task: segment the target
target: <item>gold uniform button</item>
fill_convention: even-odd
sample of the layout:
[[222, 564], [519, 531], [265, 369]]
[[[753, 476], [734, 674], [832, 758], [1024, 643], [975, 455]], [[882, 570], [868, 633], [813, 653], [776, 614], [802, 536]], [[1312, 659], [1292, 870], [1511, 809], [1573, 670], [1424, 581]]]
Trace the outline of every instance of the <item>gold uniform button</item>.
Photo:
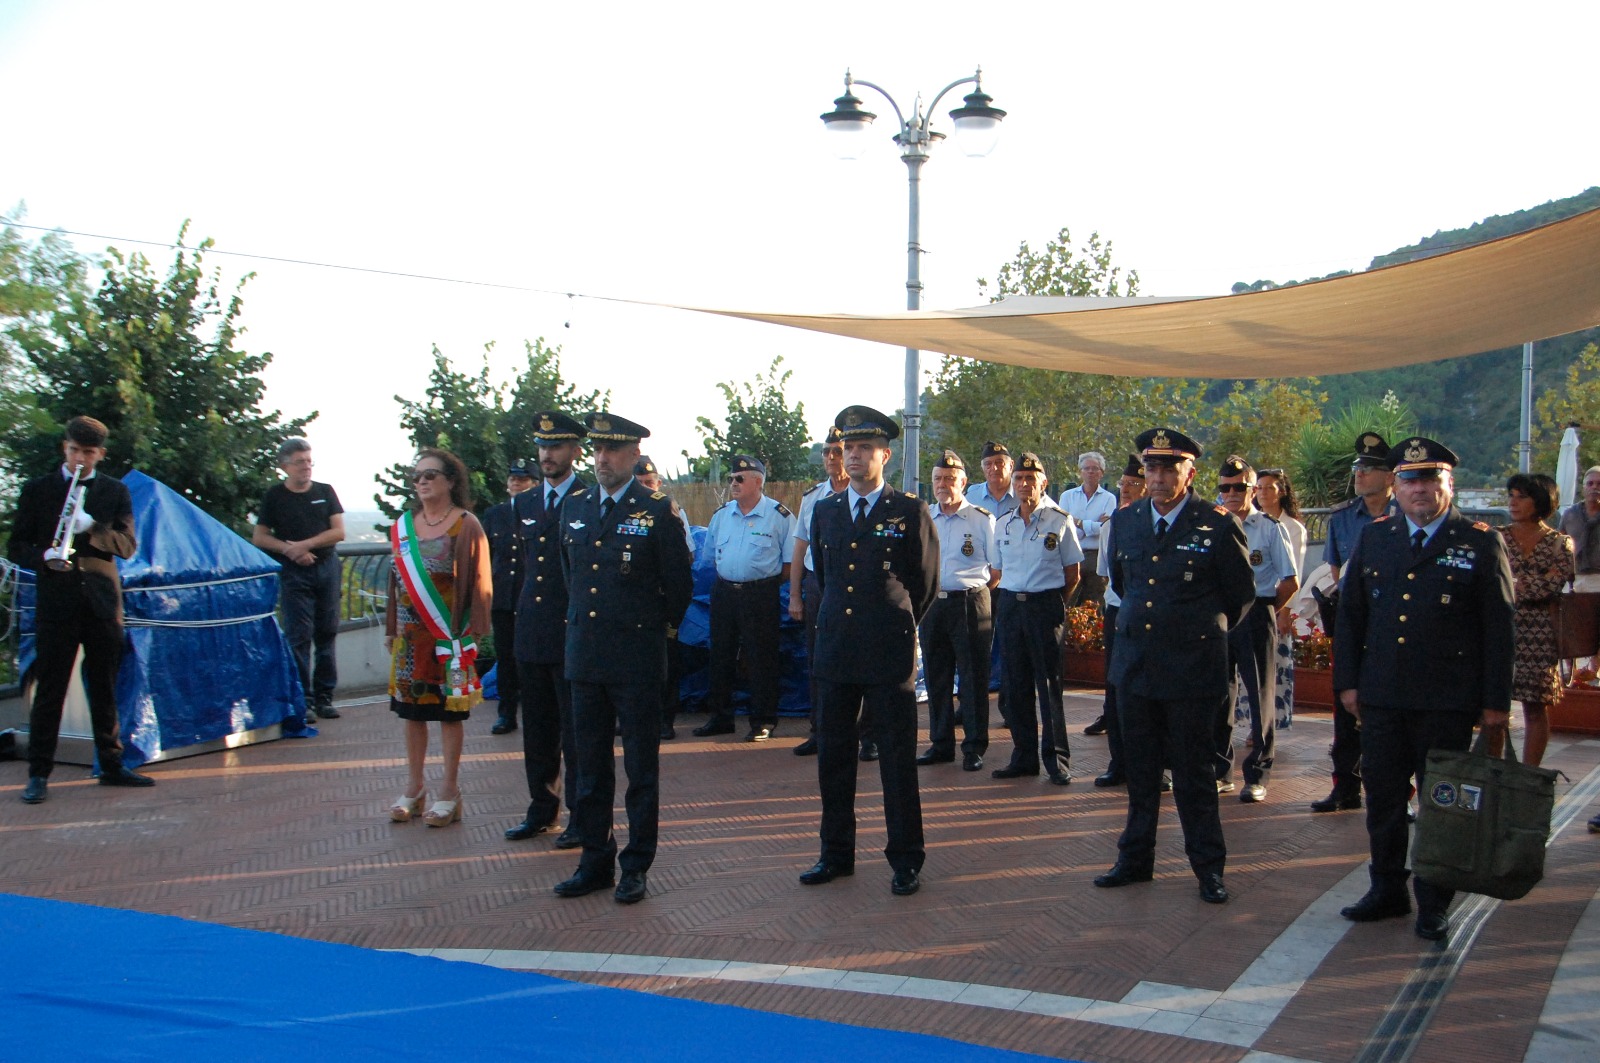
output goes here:
[[847, 608], [845, 611], [847, 615], [853, 615], [853, 609]]
[[599, 541], [595, 541], [594, 545], [597, 549], [598, 548], [602, 546], [602, 543]]
[[1407, 621], [1407, 616], [1401, 614], [1398, 619], [1402, 623]]
[[591, 590], [591, 594], [596, 594], [598, 593], [598, 589], [592, 586]]
[[543, 562], [545, 561], [545, 557], [540, 555], [537, 559], [538, 562]]
[[542, 602], [542, 597], [538, 596], [536, 596], [535, 600], [536, 604]]
[[1152, 630], [1152, 625], [1148, 624], [1145, 625], [1145, 630], [1149, 631]]
[[537, 582], [542, 582], [544, 576], [540, 575], [535, 577]]
[[853, 593], [853, 586], [847, 586], [847, 593]]
[[857, 545], [857, 544], [853, 542], [849, 545], [851, 549], [855, 549]]
[[594, 611], [590, 611], [589, 616], [591, 618], [595, 618], [598, 614]]
[[1150, 558], [1152, 562], [1159, 562], [1159, 555], [1154, 555]]
[[1410, 601], [1411, 597], [1409, 593], [1406, 593], [1402, 595], [1403, 600]]
[[852, 571], [855, 569], [855, 565], [852, 563], [848, 565], [848, 570]]
[[1153, 577], [1148, 580], [1148, 585], [1155, 585], [1156, 581]]
[[599, 567], [597, 563], [593, 564], [592, 565], [592, 570], [598, 571]]
[[1407, 580], [1415, 580], [1415, 573], [1407, 573]]
[[546, 541], [546, 536], [542, 536], [538, 539], [541, 543]]
[[1406, 639], [1402, 636], [1397, 639], [1398, 644], [1404, 644]]

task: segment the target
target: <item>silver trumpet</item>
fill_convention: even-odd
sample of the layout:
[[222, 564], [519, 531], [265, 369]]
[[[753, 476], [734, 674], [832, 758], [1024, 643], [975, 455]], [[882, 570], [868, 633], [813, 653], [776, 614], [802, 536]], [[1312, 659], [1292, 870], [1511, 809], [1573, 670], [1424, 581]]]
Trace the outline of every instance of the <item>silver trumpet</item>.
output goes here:
[[72, 530], [83, 507], [86, 485], [79, 485], [83, 467], [80, 463], [75, 466], [65, 501], [54, 534], [52, 544], [43, 554], [46, 566], [55, 571], [69, 571], [72, 567], [72, 556], [74, 552], [74, 534]]

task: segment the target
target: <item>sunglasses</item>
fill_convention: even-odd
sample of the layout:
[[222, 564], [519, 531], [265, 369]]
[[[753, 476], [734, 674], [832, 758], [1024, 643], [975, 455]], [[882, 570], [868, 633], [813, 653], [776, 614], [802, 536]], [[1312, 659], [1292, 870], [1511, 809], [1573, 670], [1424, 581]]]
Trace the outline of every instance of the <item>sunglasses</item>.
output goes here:
[[411, 480], [414, 484], [426, 481], [431, 482], [437, 478], [446, 475], [440, 470], [432, 469], [416, 470], [411, 476]]
[[1230, 493], [1244, 493], [1251, 485], [1243, 483], [1220, 484], [1218, 488], [1219, 493], [1227, 494]]
[[747, 477], [743, 474], [737, 474], [728, 477], [728, 483], [733, 484], [743, 484]]
[[844, 454], [842, 448], [836, 447], [824, 448], [822, 452], [824, 456], [833, 457], [840, 457]]

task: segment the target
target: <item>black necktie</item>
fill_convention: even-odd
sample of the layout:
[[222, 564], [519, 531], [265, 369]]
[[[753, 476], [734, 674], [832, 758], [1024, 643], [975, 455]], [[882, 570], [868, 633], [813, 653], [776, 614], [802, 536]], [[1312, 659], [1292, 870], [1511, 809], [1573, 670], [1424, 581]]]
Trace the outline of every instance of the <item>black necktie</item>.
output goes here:
[[614, 499], [608, 497], [603, 500], [600, 508], [601, 512], [601, 519], [603, 523], [608, 517], [615, 503]]
[[1158, 519], [1155, 528], [1156, 537], [1158, 541], [1163, 539], [1168, 530], [1169, 525], [1166, 519], [1163, 517]]
[[1412, 542], [1413, 558], [1420, 557], [1424, 547], [1427, 537], [1426, 531], [1422, 529], [1418, 529], [1414, 534], [1412, 538]]
[[553, 512], [557, 507], [559, 503], [559, 495], [555, 488], [551, 488], [549, 492], [546, 505], [548, 512]]
[[855, 526], [859, 527], [865, 522], [867, 510], [867, 500], [863, 497], [858, 497], [856, 501], [856, 511], [854, 520]]

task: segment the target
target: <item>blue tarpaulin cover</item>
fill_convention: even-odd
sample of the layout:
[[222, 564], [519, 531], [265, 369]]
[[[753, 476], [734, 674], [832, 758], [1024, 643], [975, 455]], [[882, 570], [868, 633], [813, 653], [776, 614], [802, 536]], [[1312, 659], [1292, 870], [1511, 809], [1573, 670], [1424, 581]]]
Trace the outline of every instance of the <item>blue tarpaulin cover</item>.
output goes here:
[[[131, 493], [139, 548], [133, 558], [118, 563], [123, 583], [126, 637], [117, 688], [126, 766], [133, 767], [177, 749], [283, 722], [286, 733], [304, 732], [303, 696], [297, 670], [276, 619], [279, 563], [168, 487], [135, 470], [122, 478]], [[34, 657], [32, 585], [24, 587], [19, 664], [26, 670]]]

